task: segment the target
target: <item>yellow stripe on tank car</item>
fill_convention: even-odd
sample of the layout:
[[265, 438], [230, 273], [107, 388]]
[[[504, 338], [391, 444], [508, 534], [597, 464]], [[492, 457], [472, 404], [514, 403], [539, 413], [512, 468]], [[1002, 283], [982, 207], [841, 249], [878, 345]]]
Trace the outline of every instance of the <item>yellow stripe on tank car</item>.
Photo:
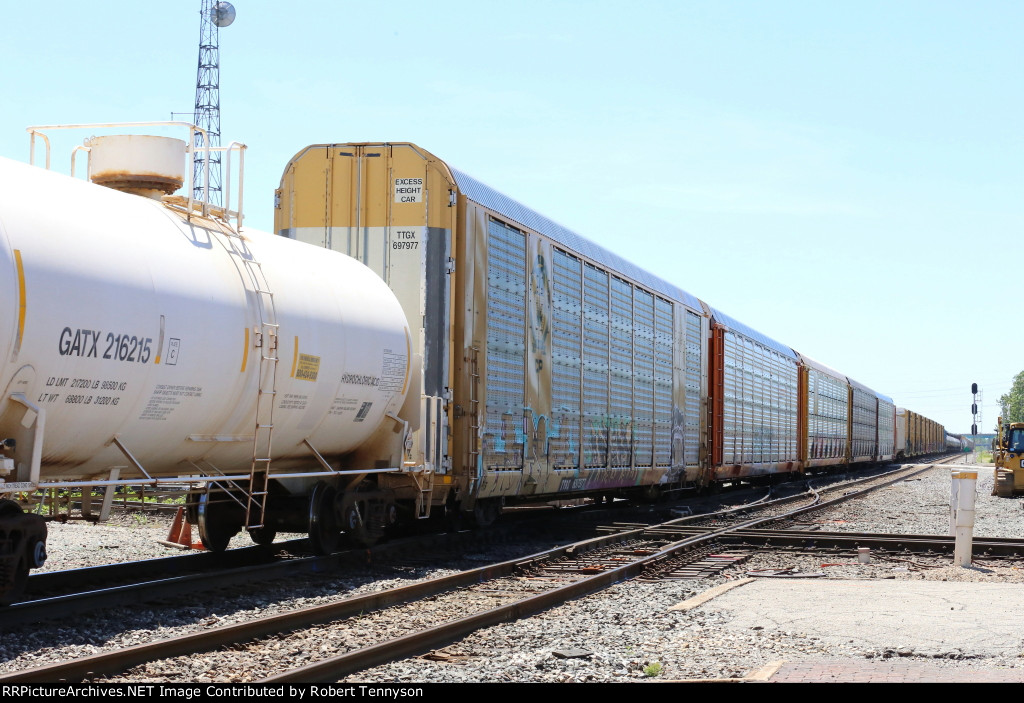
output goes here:
[[160, 364], [161, 358], [161, 352], [164, 344], [165, 328], [165, 315], [160, 315], [160, 327], [159, 338], [157, 348], [157, 354], [154, 361], [155, 364]]
[[297, 335], [294, 338], [294, 345], [293, 362], [291, 370], [291, 377], [294, 378], [295, 376], [299, 354], [299, 341]]
[[241, 367], [240, 372], [244, 373], [246, 369], [247, 363], [250, 335], [249, 327], [245, 327], [245, 338], [243, 352], [243, 358]]
[[18, 280], [19, 307], [18, 312], [18, 326], [14, 349], [13, 350], [12, 360], [17, 357], [22, 342], [26, 313], [26, 292], [25, 279], [21, 251], [17, 249], [13, 250], [16, 265]]

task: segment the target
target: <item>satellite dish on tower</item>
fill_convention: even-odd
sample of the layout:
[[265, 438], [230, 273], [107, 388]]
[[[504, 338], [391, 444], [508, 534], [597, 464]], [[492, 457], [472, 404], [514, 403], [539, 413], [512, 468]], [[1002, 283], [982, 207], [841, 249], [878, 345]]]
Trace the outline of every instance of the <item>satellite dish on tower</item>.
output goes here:
[[217, 3], [213, 8], [211, 12], [211, 19], [217, 27], [226, 27], [233, 23], [237, 13], [231, 3], [222, 1]]

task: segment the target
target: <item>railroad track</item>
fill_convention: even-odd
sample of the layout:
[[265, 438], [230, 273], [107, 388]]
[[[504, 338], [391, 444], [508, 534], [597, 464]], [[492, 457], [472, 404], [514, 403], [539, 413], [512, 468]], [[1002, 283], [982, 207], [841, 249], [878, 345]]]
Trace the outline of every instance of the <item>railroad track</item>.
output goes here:
[[[306, 540], [298, 539], [275, 543], [269, 547], [252, 546], [229, 550], [221, 554], [191, 553], [163, 558], [36, 574], [29, 576], [25, 597], [19, 602], [3, 609], [4, 625], [9, 628], [24, 624], [64, 618], [109, 607], [121, 607], [272, 580], [300, 577], [305, 574], [329, 572], [397, 559], [412, 564], [428, 553], [434, 562], [447, 553], [454, 559], [460, 552], [485, 548], [509, 539], [513, 531], [521, 533], [531, 525], [545, 523], [557, 515], [560, 533], [578, 531], [589, 536], [599, 529], [602, 515], [624, 515], [644, 518], [644, 522], [616, 523], [634, 529], [662, 521], [674, 510], [671, 506], [628, 507], [623, 501], [610, 506], [580, 506], [561, 509], [510, 511], [497, 526], [484, 531], [419, 535], [385, 542], [368, 549], [352, 549], [326, 556], [311, 555]], [[769, 501], [767, 494], [736, 508], [715, 512], [709, 519], [722, 521], [733, 515], [742, 514]]]
[[[746, 504], [705, 514], [685, 516], [666, 522], [654, 529], [662, 529], [671, 533], [681, 528], [689, 529], [689, 534], [698, 534], [713, 529], [724, 530], [738, 525], [756, 515], [773, 516], [783, 519], [799, 516], [807, 512], [818, 510], [825, 505], [835, 505], [910, 478], [949, 459], [942, 459], [926, 465], [905, 465], [893, 470], [846, 483], [816, 487], [811, 482], [807, 481], [807, 492], [773, 499], [769, 495]], [[597, 528], [604, 534], [630, 530], [645, 526], [639, 523], [619, 522]], [[808, 492], [813, 498], [812, 502], [797, 510], [789, 510], [788, 506], [806, 499]], [[859, 485], [864, 486], [859, 490], [852, 490]]]
[[424, 553], [456, 555], [470, 549], [478, 549], [506, 541], [512, 532], [512, 524], [483, 531], [423, 535], [397, 540], [368, 549], [351, 549], [324, 556], [310, 555], [306, 539], [275, 543], [272, 550], [257, 546], [231, 550], [220, 554], [206, 552], [165, 558], [38, 574], [31, 576], [25, 599], [2, 609], [4, 628], [66, 618], [101, 609], [177, 599], [184, 595], [236, 587], [251, 587], [255, 584], [277, 580], [292, 580], [303, 575], [337, 573], [370, 563], [382, 563]]
[[[740, 530], [722, 538], [724, 544], [753, 550], [769, 548], [808, 552], [833, 552], [854, 553], [861, 548], [867, 548], [880, 555], [909, 554], [931, 556], [947, 556], [953, 553], [955, 548], [955, 537], [946, 535], [884, 535], [869, 533], [814, 532], [804, 530]], [[977, 537], [972, 540], [972, 553], [979, 559], [1000, 559], [1019, 560], [1024, 558], [1024, 540], [986, 537]]]
[[615, 514], [640, 515], [642, 510], [632, 509], [623, 502], [612, 506], [587, 506], [544, 511], [537, 509], [509, 514], [496, 526], [484, 530], [420, 534], [393, 539], [368, 548], [353, 548], [325, 556], [312, 555], [306, 538], [274, 543], [268, 547], [255, 546], [232, 549], [222, 553], [196, 552], [162, 558], [35, 574], [30, 575], [23, 600], [2, 609], [5, 628], [71, 617], [109, 607], [122, 607], [235, 587], [248, 586], [264, 582], [299, 578], [311, 574], [343, 573], [353, 568], [394, 563], [413, 564], [423, 561], [423, 555], [430, 555], [429, 561], [455, 560], [468, 551], [482, 550], [543, 531], [553, 516], [558, 518], [560, 532], [582, 532], [591, 536], [595, 525]]
[[[771, 514], [739, 520], [727, 526], [706, 525], [693, 535], [696, 520], [684, 517], [658, 525], [623, 530], [522, 558], [319, 606], [75, 660], [0, 676], [0, 681], [50, 681], [161, 676], [160, 660], [206, 652], [218, 672], [238, 671], [249, 657], [273, 663], [258, 665], [256, 675], [266, 682], [334, 681], [362, 669], [435, 649], [487, 626], [533, 614], [631, 578], [691, 578], [718, 571], [743, 560], [752, 550], [724, 546], [724, 536], [743, 530], [752, 531], [779, 520], [824, 508], [853, 497], [847, 492], [827, 502], [815, 495], [809, 504], [782, 513], [773, 500], [756, 507]], [[365, 638], [379, 629], [375, 625], [376, 610], [385, 607], [402, 609], [397, 615], [411, 631], [397, 638], [368, 643]], [[319, 644], [315, 652], [288, 644], [292, 637], [303, 637]], [[907, 477], [907, 469], [883, 482], [871, 477], [872, 491]], [[317, 658], [302, 666], [293, 666], [296, 653]], [[332, 623], [347, 618], [341, 639]]]

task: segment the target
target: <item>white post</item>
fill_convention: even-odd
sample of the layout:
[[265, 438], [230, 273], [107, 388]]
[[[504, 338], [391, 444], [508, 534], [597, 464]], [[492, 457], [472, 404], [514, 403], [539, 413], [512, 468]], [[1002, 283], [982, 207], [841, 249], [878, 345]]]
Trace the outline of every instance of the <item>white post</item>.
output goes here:
[[977, 471], [959, 471], [953, 473], [954, 483], [960, 482], [958, 492], [958, 500], [955, 523], [955, 546], [954, 561], [963, 568], [971, 565], [972, 544], [975, 508], [975, 494], [977, 475]]

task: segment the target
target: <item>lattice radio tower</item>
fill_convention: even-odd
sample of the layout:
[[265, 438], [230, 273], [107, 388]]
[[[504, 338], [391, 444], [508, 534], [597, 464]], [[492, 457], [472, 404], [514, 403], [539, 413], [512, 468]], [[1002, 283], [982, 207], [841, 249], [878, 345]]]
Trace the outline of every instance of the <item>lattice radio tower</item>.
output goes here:
[[[220, 146], [219, 42], [219, 28], [229, 26], [235, 18], [235, 10], [229, 2], [210, 0], [201, 0], [201, 22], [194, 116], [194, 124], [206, 130], [211, 147]], [[212, 151], [209, 156], [209, 203], [221, 206], [222, 187], [221, 172], [221, 153]], [[194, 197], [200, 199], [203, 195], [205, 160], [202, 135], [197, 133], [194, 166]]]

